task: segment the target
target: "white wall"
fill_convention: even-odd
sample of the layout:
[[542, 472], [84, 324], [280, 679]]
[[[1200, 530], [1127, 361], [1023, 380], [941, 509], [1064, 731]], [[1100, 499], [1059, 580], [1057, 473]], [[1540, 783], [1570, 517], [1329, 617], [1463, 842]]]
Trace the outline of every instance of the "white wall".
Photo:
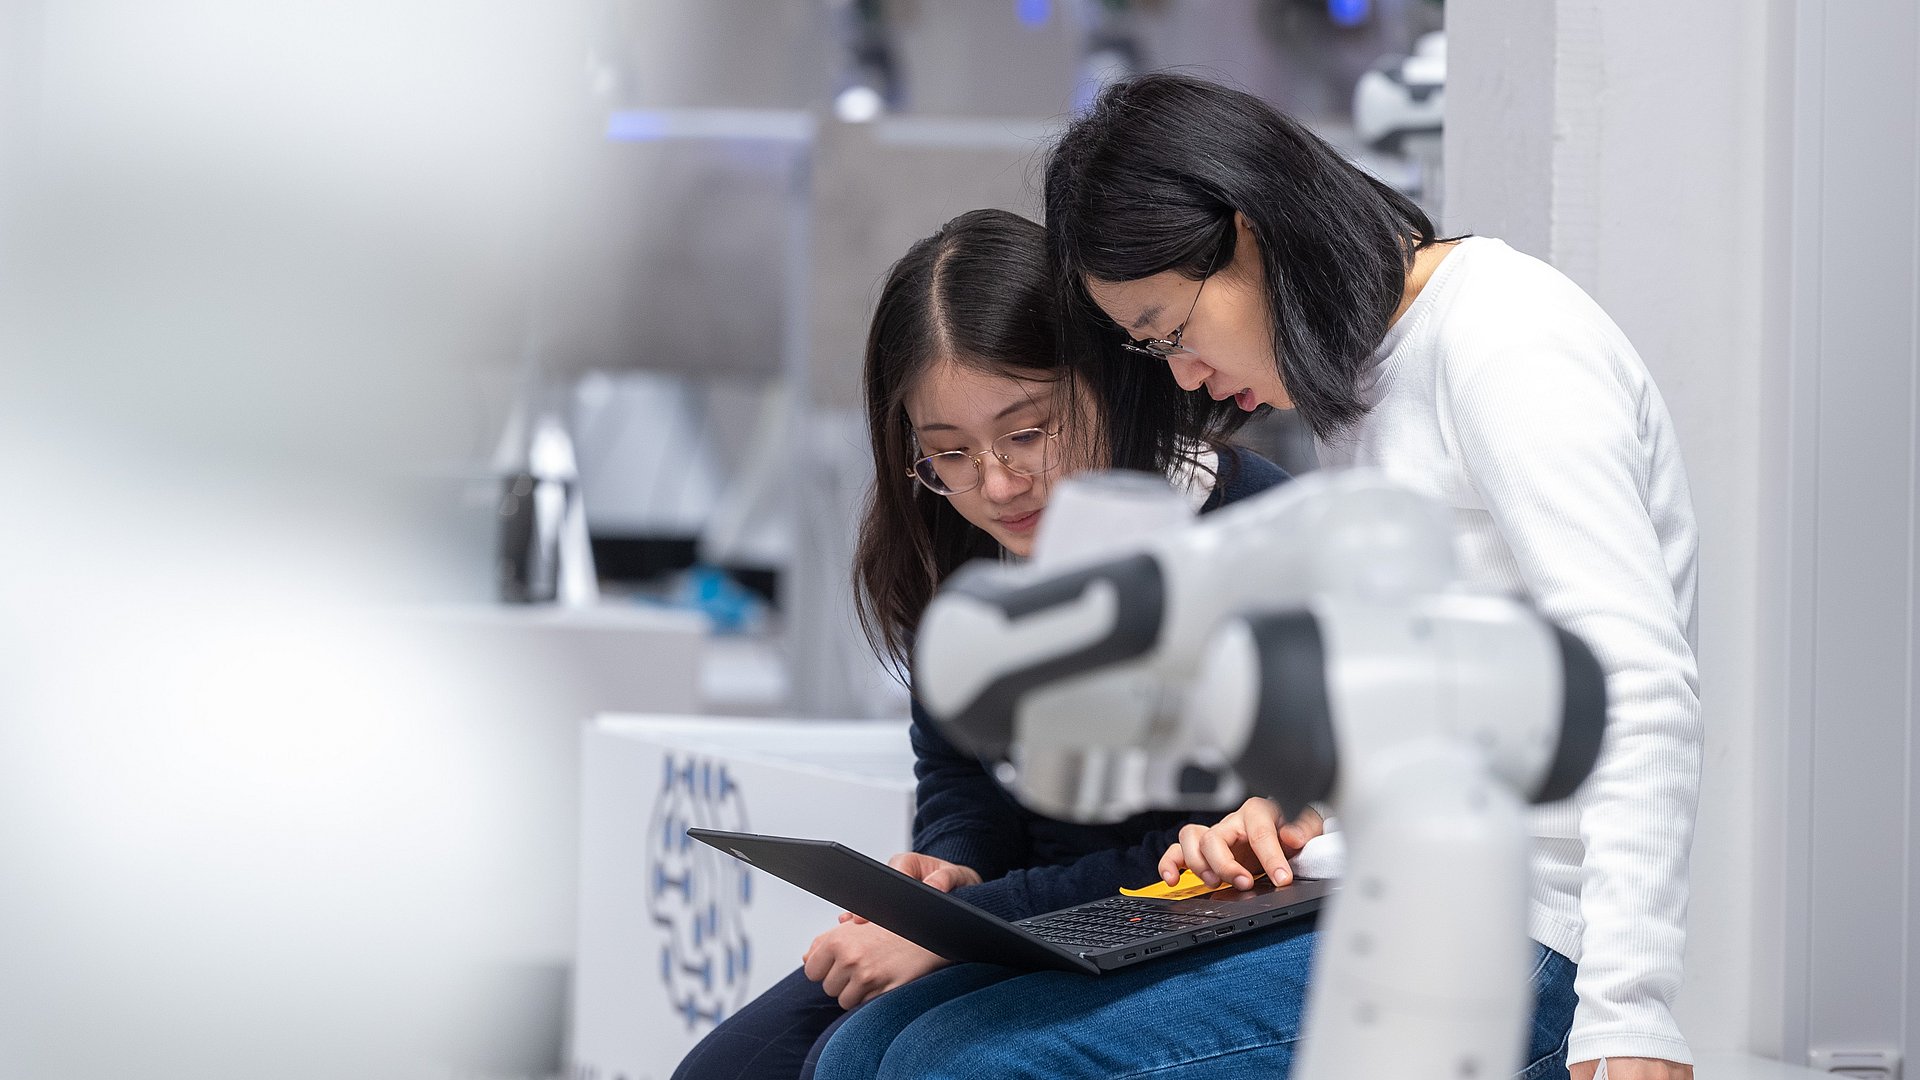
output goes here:
[[1783, 1052], [1908, 1048], [1920, 1030], [1920, 916], [1914, 830], [1920, 811], [1920, 609], [1915, 606], [1920, 560], [1920, 137], [1920, 11], [1908, 0], [1787, 0], [1792, 14], [1785, 210], [1786, 410], [1790, 468], [1782, 486], [1790, 518], [1782, 700], [1786, 722], [1784, 820], [1807, 830], [1804, 880], [1790, 880], [1781, 902]]

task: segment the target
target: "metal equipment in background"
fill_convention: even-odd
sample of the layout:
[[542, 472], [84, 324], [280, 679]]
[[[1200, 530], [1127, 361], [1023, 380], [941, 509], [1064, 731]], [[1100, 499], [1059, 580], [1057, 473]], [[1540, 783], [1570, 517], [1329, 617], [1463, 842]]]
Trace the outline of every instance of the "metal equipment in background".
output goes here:
[[[1436, 0], [1158, 0], [1033, 0], [993, 5], [908, 3], [903, 0], [601, 0], [588, 82], [605, 122], [577, 150], [585, 167], [553, 217], [565, 255], [539, 300], [542, 377], [566, 398], [552, 414], [575, 444], [579, 493], [602, 579], [653, 578], [699, 564], [759, 591], [777, 606], [765, 643], [791, 676], [781, 705], [798, 713], [845, 716], [893, 712], [902, 705], [857, 629], [847, 583], [855, 519], [871, 475], [859, 413], [858, 369], [877, 281], [907, 246], [959, 212], [991, 205], [1037, 216], [1036, 162], [1064, 117], [1108, 80], [1167, 66], [1227, 79], [1290, 108], [1389, 181], [1425, 197], [1407, 160], [1361, 140], [1350, 121], [1354, 84], [1380, 54], [1410, 51], [1418, 34], [1439, 26]], [[1297, 473], [1314, 466], [1311, 434], [1282, 414], [1251, 423], [1242, 438]]]
[[1418, 201], [1437, 222], [1442, 214], [1443, 181], [1441, 144], [1446, 70], [1445, 34], [1436, 32], [1422, 36], [1411, 55], [1387, 55], [1360, 77], [1354, 92], [1354, 127], [1356, 136], [1369, 148], [1406, 158], [1413, 168], [1405, 192]]

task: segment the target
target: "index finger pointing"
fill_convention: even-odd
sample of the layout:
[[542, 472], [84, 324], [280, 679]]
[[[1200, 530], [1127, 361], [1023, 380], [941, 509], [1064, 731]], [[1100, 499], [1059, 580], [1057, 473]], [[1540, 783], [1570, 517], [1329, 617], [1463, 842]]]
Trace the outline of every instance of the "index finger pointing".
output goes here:
[[1247, 840], [1254, 856], [1276, 886], [1290, 883], [1292, 874], [1283, 843], [1278, 834], [1278, 827], [1275, 820], [1264, 815], [1255, 814], [1247, 816], [1245, 823]]
[[1163, 880], [1170, 884], [1177, 883], [1182, 870], [1187, 866], [1181, 845], [1176, 843], [1171, 845], [1159, 860], [1158, 870]]

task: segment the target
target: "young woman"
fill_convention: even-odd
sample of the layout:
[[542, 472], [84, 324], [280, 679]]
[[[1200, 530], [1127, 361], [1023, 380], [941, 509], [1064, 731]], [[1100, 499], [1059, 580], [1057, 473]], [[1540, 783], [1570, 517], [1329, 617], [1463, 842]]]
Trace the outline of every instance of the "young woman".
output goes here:
[[[1078, 468], [1109, 465], [1158, 470], [1176, 480], [1202, 512], [1283, 481], [1276, 465], [1217, 441], [1237, 420], [1230, 409], [1182, 396], [1163, 371], [1137, 369], [1138, 379], [1104, 379], [1105, 398], [1088, 391], [1061, 362], [1044, 232], [1038, 225], [1005, 211], [976, 211], [957, 218], [912, 248], [889, 273], [871, 325], [863, 383], [877, 480], [861, 526], [854, 577], [863, 623], [878, 652], [904, 672], [915, 624], [941, 582], [968, 559], [1028, 556], [1055, 481]], [[978, 761], [953, 749], [915, 706], [911, 734], [918, 784], [912, 851], [893, 857], [892, 866], [1011, 920], [1090, 900], [1153, 879], [1159, 857], [1188, 817], [1147, 813], [1112, 827], [1055, 822], [1026, 810], [1000, 789]], [[807, 1077], [825, 1040], [854, 1008], [947, 966], [944, 960], [868, 922], [848, 916], [813, 942], [800, 969], [721, 1024], [688, 1055], [674, 1075], [681, 1080]], [[961, 983], [933, 980], [954, 991], [995, 970], [965, 965]], [[1126, 417], [1118, 439], [1102, 428], [1113, 415]]]
[[[1113, 86], [1061, 137], [1045, 172], [1048, 236], [1071, 354], [1093, 357], [1082, 377], [1093, 393], [1133, 374], [1095, 345], [1119, 343], [1140, 362], [1164, 364], [1184, 389], [1245, 411], [1293, 407], [1314, 430], [1323, 464], [1376, 466], [1455, 510], [1462, 570], [1476, 587], [1529, 593], [1546, 614], [1587, 641], [1609, 674], [1609, 734], [1599, 765], [1577, 799], [1535, 813], [1529, 933], [1536, 943], [1536, 1010], [1523, 1077], [1592, 1078], [1603, 1059], [1612, 1080], [1673, 1080], [1691, 1076], [1690, 1054], [1670, 1009], [1680, 978], [1688, 866], [1702, 743], [1693, 638], [1697, 544], [1688, 487], [1669, 415], [1640, 357], [1596, 304], [1557, 271], [1492, 239], [1441, 240], [1419, 208], [1350, 165], [1314, 135], [1254, 97], [1195, 79], [1155, 74]], [[1099, 997], [1043, 973], [995, 983], [899, 1023], [884, 1002], [843, 1030], [823, 1058], [819, 1076], [965, 1076], [1284, 1075], [1291, 1058], [1309, 947], [1251, 939], [1236, 955], [1167, 962], [1131, 981], [1103, 979]], [[1273, 804], [1256, 798], [1212, 828], [1188, 828], [1161, 865], [1240, 885], [1284, 855]]]

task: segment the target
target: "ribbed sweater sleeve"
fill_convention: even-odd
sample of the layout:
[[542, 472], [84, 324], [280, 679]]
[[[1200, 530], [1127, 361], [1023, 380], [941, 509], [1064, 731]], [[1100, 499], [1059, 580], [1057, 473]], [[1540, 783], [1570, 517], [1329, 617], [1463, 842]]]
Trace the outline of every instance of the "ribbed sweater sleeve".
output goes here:
[[1025, 814], [976, 759], [958, 750], [938, 732], [916, 700], [909, 736], [915, 757], [916, 809], [912, 833], [913, 850], [974, 869], [985, 879], [992, 880], [1031, 861]]
[[1568, 1061], [1627, 1056], [1692, 1060], [1671, 1011], [1681, 977], [1689, 861], [1702, 750], [1699, 687], [1690, 636], [1692, 596], [1677, 594], [1671, 562], [1692, 560], [1695, 537], [1677, 450], [1671, 443], [1657, 391], [1605, 352], [1569, 335], [1520, 350], [1508, 343], [1453, 370], [1456, 380], [1441, 387], [1442, 414], [1450, 412], [1455, 451], [1514, 559], [1514, 569], [1545, 614], [1589, 643], [1606, 671], [1610, 703], [1604, 747], [1598, 766], [1578, 797], [1582, 866], [1578, 997]]

